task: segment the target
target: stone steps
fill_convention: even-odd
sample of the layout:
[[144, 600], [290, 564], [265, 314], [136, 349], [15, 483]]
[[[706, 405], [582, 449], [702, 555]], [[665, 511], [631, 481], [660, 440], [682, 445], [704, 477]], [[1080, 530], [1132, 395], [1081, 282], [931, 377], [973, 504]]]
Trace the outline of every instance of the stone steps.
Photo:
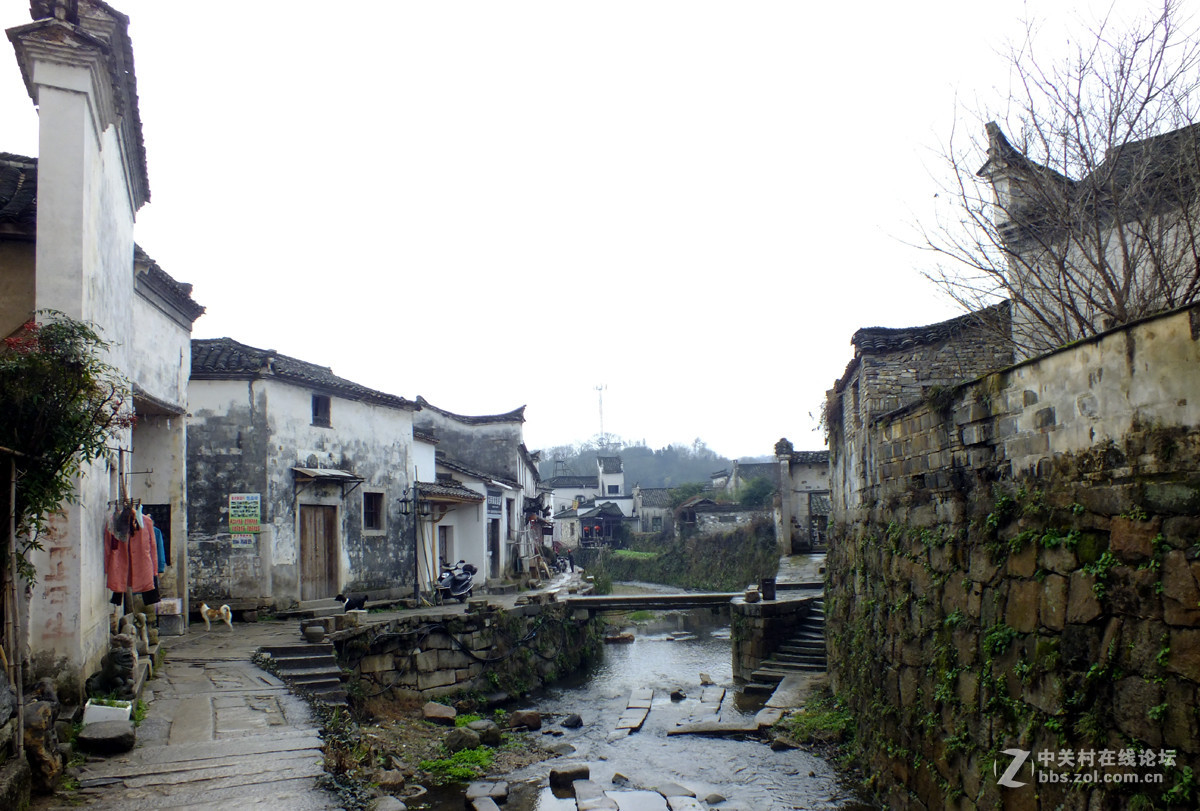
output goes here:
[[337, 663], [331, 643], [317, 643], [280, 646], [268, 646], [260, 648], [260, 652], [270, 657], [278, 676], [293, 689], [311, 694], [316, 699], [333, 706], [346, 706], [348, 702], [341, 670]]
[[824, 632], [825, 619], [822, 601], [816, 601], [813, 609], [796, 628], [790, 638], [786, 641], [751, 674], [752, 683], [767, 686], [777, 685], [784, 677], [797, 673], [822, 673], [827, 671], [827, 654]]

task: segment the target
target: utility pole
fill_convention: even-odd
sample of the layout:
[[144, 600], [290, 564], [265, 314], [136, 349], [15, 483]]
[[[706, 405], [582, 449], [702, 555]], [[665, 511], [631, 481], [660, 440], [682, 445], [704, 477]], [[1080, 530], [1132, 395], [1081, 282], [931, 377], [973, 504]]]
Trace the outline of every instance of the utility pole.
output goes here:
[[600, 444], [603, 448], [607, 446], [607, 440], [604, 430], [603, 407], [603, 391], [607, 388], [604, 383], [594, 387], [598, 393], [599, 405], [600, 431]]

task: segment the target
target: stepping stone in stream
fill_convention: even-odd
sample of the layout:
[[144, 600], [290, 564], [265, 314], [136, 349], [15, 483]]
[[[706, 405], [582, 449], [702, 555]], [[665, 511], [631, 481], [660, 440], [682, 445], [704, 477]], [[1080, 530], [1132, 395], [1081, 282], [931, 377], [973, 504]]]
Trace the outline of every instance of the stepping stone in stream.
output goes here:
[[616, 725], [615, 730], [624, 730], [635, 731], [641, 728], [650, 710], [654, 691], [648, 688], [641, 688], [632, 692], [627, 702], [626, 708], [622, 713]]

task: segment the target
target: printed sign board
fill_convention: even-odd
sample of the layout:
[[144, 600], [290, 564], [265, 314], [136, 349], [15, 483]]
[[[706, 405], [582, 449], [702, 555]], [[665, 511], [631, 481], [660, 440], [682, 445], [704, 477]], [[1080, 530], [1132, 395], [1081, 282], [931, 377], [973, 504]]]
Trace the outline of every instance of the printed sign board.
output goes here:
[[261, 494], [255, 493], [236, 493], [229, 496], [228, 524], [230, 533], [236, 536], [256, 533], [260, 533], [261, 511]]

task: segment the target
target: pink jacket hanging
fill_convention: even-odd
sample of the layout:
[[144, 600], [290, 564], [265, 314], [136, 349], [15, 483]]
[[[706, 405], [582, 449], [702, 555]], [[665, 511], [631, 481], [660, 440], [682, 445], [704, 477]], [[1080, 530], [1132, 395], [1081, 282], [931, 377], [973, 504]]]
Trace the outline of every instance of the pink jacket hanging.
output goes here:
[[107, 587], [110, 591], [122, 593], [128, 590], [136, 594], [151, 591], [154, 587], [154, 579], [157, 568], [157, 554], [153, 520], [148, 516], [143, 516], [141, 529], [131, 532], [128, 542], [118, 540], [106, 527], [105, 536], [105, 564]]

